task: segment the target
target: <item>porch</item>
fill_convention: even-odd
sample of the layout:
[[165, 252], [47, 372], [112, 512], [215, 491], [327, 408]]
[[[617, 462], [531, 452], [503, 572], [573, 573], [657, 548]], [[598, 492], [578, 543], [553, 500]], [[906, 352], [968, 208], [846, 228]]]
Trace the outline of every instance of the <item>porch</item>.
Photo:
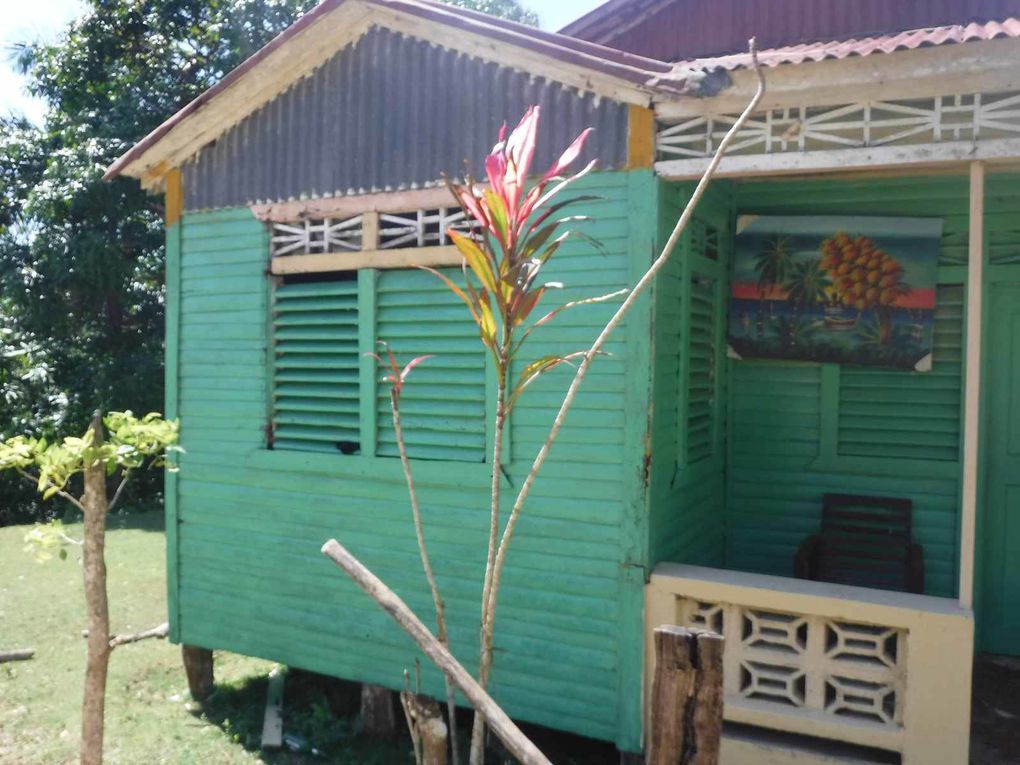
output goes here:
[[[974, 134], [971, 153], [913, 148], [889, 162], [866, 148], [835, 151], [802, 140], [794, 165], [781, 153], [797, 149], [751, 138], [703, 204], [678, 262], [663, 280], [655, 299], [655, 412], [653, 419], [650, 550], [654, 567], [646, 592], [646, 639], [657, 624], [672, 623], [721, 631], [726, 637], [726, 737], [723, 762], [832, 762], [963, 763], [969, 761], [971, 658], [979, 651], [1015, 652], [1015, 618], [1008, 614], [1020, 588], [1007, 562], [1016, 560], [1016, 539], [1007, 522], [1017, 507], [1007, 479], [1015, 415], [1003, 416], [1018, 395], [1009, 370], [1018, 362], [1015, 282], [1020, 281], [1020, 189], [1014, 147], [987, 161], [962, 161], [988, 148]], [[760, 216], [868, 216], [939, 219], [942, 223], [936, 279], [931, 371], [915, 372], [833, 363], [727, 358], [727, 305], [732, 287], [734, 238], [742, 219]], [[797, 548], [819, 530], [823, 496], [832, 492], [909, 500], [914, 541], [924, 549], [924, 595], [792, 579]], [[664, 229], [687, 198], [696, 161], [671, 159], [679, 131], [668, 124], [661, 128], [659, 174], [667, 180], [660, 203]], [[779, 337], [784, 328], [765, 311], [757, 335]]]

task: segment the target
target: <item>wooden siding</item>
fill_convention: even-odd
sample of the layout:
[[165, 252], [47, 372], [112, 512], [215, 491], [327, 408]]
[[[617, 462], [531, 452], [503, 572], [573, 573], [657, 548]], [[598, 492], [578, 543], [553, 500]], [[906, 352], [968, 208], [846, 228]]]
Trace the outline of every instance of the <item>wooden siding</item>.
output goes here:
[[[180, 590], [171, 618], [174, 634], [187, 643], [259, 656], [329, 674], [401, 687], [403, 669], [413, 667], [416, 651], [385, 614], [353, 587], [318, 551], [324, 540], [336, 535], [411, 604], [426, 622], [432, 622], [398, 459], [265, 450], [264, 429], [268, 415], [269, 245], [267, 233], [246, 208], [185, 215], [182, 223], [180, 369], [169, 395], [180, 400], [183, 454], [172, 505], [177, 513], [174, 590]], [[514, 717], [610, 740], [631, 751], [640, 747], [643, 568], [644, 510], [641, 477], [645, 432], [641, 415], [649, 411], [647, 377], [625, 371], [647, 368], [649, 307], [644, 300], [607, 349], [615, 355], [596, 361], [520, 523], [504, 581], [496, 643], [495, 693]], [[433, 558], [447, 603], [455, 652], [470, 666], [477, 649], [477, 619], [487, 523], [487, 464], [422, 461], [416, 469]], [[607, 293], [629, 284], [652, 248], [647, 223], [654, 220], [653, 179], [649, 170], [630, 173], [597, 173], [586, 180], [583, 191], [603, 198], [589, 204], [587, 232], [607, 248], [603, 256], [579, 241], [563, 246], [548, 276], [568, 285], [549, 302]], [[570, 375], [562, 368], [533, 387], [512, 416], [509, 481], [518, 488], [548, 428]], [[614, 307], [598, 304], [568, 311], [528, 343], [528, 357], [586, 347]], [[425, 688], [440, 693], [438, 677], [428, 670]]]
[[[713, 566], [724, 566], [724, 493], [725, 361], [722, 348], [728, 280], [728, 247], [732, 202], [728, 183], [715, 184], [704, 199], [677, 250], [656, 283], [655, 300], [653, 388], [655, 401], [651, 456], [650, 555], [652, 562], [671, 561]], [[660, 193], [659, 237], [665, 243], [689, 196], [689, 186], [664, 183]], [[707, 257], [705, 231], [710, 227], [721, 233], [723, 241], [714, 243], [714, 258]]]
[[[830, 491], [902, 496], [914, 501], [915, 535], [925, 548], [928, 593], [948, 597], [955, 593], [958, 553], [960, 472], [959, 447], [963, 344], [962, 287], [965, 277], [968, 199], [966, 177], [906, 178], [853, 181], [781, 181], [745, 183], [737, 186], [737, 212], [763, 214], [870, 215], [940, 217], [945, 221], [939, 276], [935, 366], [932, 373], [917, 375], [823, 365], [744, 361], [730, 363], [731, 379], [726, 564], [731, 569], [789, 575], [796, 546], [805, 536], [817, 530], [822, 493]], [[1017, 220], [1020, 204], [1015, 177], [992, 176], [989, 181], [987, 225], [993, 264], [1015, 263], [1020, 252]]]

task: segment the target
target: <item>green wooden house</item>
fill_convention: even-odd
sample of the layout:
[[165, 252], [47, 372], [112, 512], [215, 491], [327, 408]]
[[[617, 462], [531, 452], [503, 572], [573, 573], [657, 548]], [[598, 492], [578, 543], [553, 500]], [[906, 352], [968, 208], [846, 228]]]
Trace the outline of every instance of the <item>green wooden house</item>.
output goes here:
[[[421, 264], [460, 272], [447, 232], [471, 226], [438, 179], [478, 168], [500, 125], [537, 103], [543, 110], [539, 167], [588, 125], [597, 129], [586, 151], [601, 167], [582, 183], [600, 254], [578, 241], [563, 248], [553, 269], [569, 300], [633, 285], [661, 246], [714, 149], [754, 90], [744, 40], [758, 34], [770, 92], [739, 137], [671, 262], [596, 363], [526, 509], [508, 566], [498, 628], [494, 695], [517, 718], [613, 742], [625, 753], [642, 750], [650, 631], [662, 622], [711, 627], [726, 636], [726, 762], [967, 762], [971, 654], [976, 650], [1020, 654], [1020, 491], [1016, 484], [1020, 343], [1020, 20], [1016, 2], [861, 3], [850, 19], [834, 0], [772, 2], [766, 14], [737, 2], [613, 0], [555, 35], [424, 0], [327, 0], [123, 156], [107, 173], [134, 177], [167, 197], [167, 415], [180, 418], [184, 454], [166, 489], [171, 640], [205, 649], [224, 649], [364, 682], [399, 688], [416, 655], [410, 641], [318, 552], [335, 535], [426, 618], [430, 613], [380, 372], [365, 354], [384, 339], [402, 359], [432, 353], [408, 387], [405, 418], [439, 580], [449, 605], [454, 652], [469, 663], [475, 649], [486, 530], [492, 374], [465, 310]], [[734, 359], [726, 350], [741, 228], [748, 216], [922, 219], [940, 222], [932, 280], [930, 372], [820, 360]], [[799, 548], [821, 529], [824, 497], [835, 493], [909, 500], [912, 541], [923, 549], [923, 594], [792, 577]], [[533, 388], [511, 418], [505, 478], [519, 487], [570, 379], [564, 369]], [[587, 347], [613, 308], [587, 305], [549, 327], [530, 349], [535, 355]], [[761, 335], [782, 332], [761, 298]]]

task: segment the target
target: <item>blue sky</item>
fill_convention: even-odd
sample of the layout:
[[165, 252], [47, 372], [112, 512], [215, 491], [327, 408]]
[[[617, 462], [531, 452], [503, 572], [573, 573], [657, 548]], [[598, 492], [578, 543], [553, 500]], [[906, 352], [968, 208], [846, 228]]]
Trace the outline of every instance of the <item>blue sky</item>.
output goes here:
[[[37, 2], [22, 0], [0, 0], [0, 92], [0, 115], [12, 112], [21, 113], [38, 122], [43, 115], [43, 105], [25, 94], [22, 80], [14, 70], [10, 47], [19, 42], [54, 39], [65, 25], [83, 10], [83, 0], [44, 0]], [[523, 4], [539, 13], [542, 28], [556, 30], [600, 4], [604, 0], [524, 0]]]

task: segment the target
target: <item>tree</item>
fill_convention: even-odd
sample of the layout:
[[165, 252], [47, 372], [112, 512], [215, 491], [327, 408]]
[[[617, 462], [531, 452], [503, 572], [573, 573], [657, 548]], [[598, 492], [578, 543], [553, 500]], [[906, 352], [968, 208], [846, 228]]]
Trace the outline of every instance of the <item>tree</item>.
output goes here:
[[755, 258], [754, 267], [758, 276], [759, 304], [759, 314], [763, 313], [764, 302], [770, 289], [785, 280], [792, 263], [792, 256], [788, 239], [784, 237], [775, 237], [767, 243], [765, 247]]
[[538, 17], [535, 12], [524, 9], [517, 0], [443, 0], [448, 4], [462, 7], [478, 11], [509, 20], [533, 26], [538, 26]]
[[[65, 398], [66, 404], [33, 424], [29, 431], [39, 435], [55, 433], [63, 423], [84, 430], [93, 409], [126, 404], [142, 412], [163, 407], [163, 239], [161, 199], [144, 193], [131, 179], [101, 182], [102, 171], [119, 155], [314, 6], [317, 0], [88, 0], [84, 13], [56, 43], [21, 45], [19, 59], [31, 92], [49, 105], [43, 127], [18, 118], [0, 118], [0, 313], [11, 328], [34, 338], [48, 350], [52, 362], [41, 399]], [[534, 25], [538, 18], [514, 0], [456, 0], [454, 4]], [[0, 406], [0, 433], [24, 432], [11, 409]], [[24, 516], [36, 506], [24, 492], [15, 504]], [[154, 480], [146, 488], [149, 495], [159, 495]]]
[[[177, 423], [167, 421], [154, 413], [138, 419], [129, 412], [112, 412], [104, 419], [110, 438], [104, 438], [104, 421], [98, 412], [88, 430], [80, 437], [68, 437], [57, 443], [25, 436], [17, 436], [0, 442], [0, 472], [12, 471], [35, 487], [45, 500], [58, 496], [83, 514], [84, 538], [80, 541], [67, 537], [59, 521], [46, 525], [37, 525], [26, 536], [26, 542], [36, 549], [37, 558], [44, 561], [55, 547], [66, 557], [65, 544], [81, 545], [88, 629], [88, 640], [82, 720], [80, 756], [82, 765], [100, 765], [102, 759], [106, 678], [111, 648], [104, 553], [106, 517], [117, 505], [132, 475], [144, 467], [163, 467], [166, 453], [175, 448], [178, 435]], [[108, 499], [107, 480], [120, 472], [112, 499]], [[77, 482], [84, 488], [79, 498], [71, 486]]]
[[892, 311], [900, 297], [910, 292], [910, 286], [904, 280], [904, 267], [891, 256], [879, 248], [873, 240], [865, 236], [854, 237], [842, 232], [824, 240], [820, 246], [821, 255], [820, 266], [832, 280], [834, 296], [843, 306], [861, 311], [872, 309], [876, 313], [879, 329], [879, 345], [887, 345], [891, 341], [893, 329]]
[[[101, 181], [104, 168], [131, 145], [204, 90], [314, 5], [315, 0], [89, 0], [84, 13], [55, 44], [21, 46], [19, 57], [30, 91], [48, 104], [44, 126], [37, 127], [19, 118], [0, 118], [0, 313], [4, 326], [46, 349], [50, 367], [35, 401], [60, 400], [66, 402], [22, 427], [23, 414], [0, 406], [0, 435], [18, 432], [51, 435], [63, 426], [84, 431], [93, 410], [121, 403], [142, 411], [161, 408], [163, 395], [163, 239], [161, 199], [145, 194], [132, 180]], [[33, 503], [22, 495], [21, 511], [31, 511]], [[158, 481], [146, 485], [148, 495], [158, 494]]]
[[821, 265], [821, 259], [813, 258], [795, 263], [792, 267], [783, 286], [787, 293], [788, 299], [796, 305], [800, 310], [825, 301], [828, 289], [833, 285]]

